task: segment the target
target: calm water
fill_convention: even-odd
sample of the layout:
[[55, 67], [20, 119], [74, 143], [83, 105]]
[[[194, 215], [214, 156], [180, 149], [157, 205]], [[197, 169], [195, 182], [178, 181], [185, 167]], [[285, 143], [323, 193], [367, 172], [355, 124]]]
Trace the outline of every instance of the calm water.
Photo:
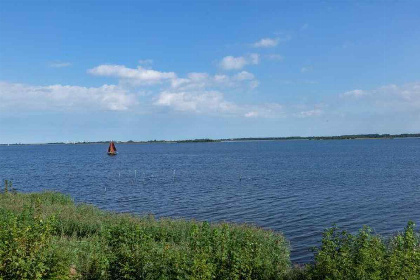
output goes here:
[[334, 223], [348, 230], [355, 231], [365, 224], [372, 226], [376, 232], [387, 235], [403, 229], [409, 219], [420, 224], [420, 139], [396, 139], [390, 140], [295, 141], [176, 144], [118, 145], [119, 156], [113, 157], [106, 156], [107, 145], [0, 146], [0, 179], [11, 179], [19, 191], [57, 190], [72, 195], [76, 200], [95, 204], [102, 208], [121, 212], [152, 213], [159, 217], [164, 216], [194, 218], [200, 220], [246, 222], [283, 232], [291, 243], [293, 262], [311, 261], [310, 247], [319, 244], [322, 231]]

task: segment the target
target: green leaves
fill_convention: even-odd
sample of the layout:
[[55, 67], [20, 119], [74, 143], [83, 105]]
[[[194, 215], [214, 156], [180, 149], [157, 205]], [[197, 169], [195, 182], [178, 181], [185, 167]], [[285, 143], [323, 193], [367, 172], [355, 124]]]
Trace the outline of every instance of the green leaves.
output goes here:
[[2, 215], [0, 230], [0, 277], [4, 279], [68, 279], [67, 274], [67, 266], [65, 265], [68, 261], [65, 255], [60, 253], [60, 249], [52, 245], [51, 222], [52, 218], [45, 220], [34, 215], [32, 211], [24, 211], [18, 215], [5, 211]]
[[289, 244], [281, 234], [256, 228], [252, 226], [228, 224], [213, 224], [202, 222], [168, 219], [155, 220], [152, 216], [140, 217], [108, 213], [91, 206], [74, 204], [70, 198], [57, 193], [23, 194], [0, 195], [0, 279], [101, 279], [105, 280], [116, 279], [281, 279], [290, 268]]
[[408, 223], [404, 231], [387, 240], [375, 235], [368, 226], [353, 235], [334, 226], [324, 232], [321, 246], [315, 250], [315, 263], [304, 267], [291, 267], [288, 242], [281, 234], [247, 225], [221, 224], [171, 219], [156, 219], [151, 216], [139, 217], [131, 215], [109, 213], [87, 205], [77, 205], [67, 196], [57, 193], [15, 194], [9, 193], [0, 194], [0, 280], [19, 279], [84, 279], [88, 280], [141, 279], [320, 279], [397, 279], [420, 279], [420, 239], [412, 222]]
[[378, 236], [372, 234], [372, 230], [366, 226], [361, 229], [357, 235], [352, 235], [344, 231], [339, 231], [336, 227], [326, 230], [323, 235], [322, 244], [317, 250], [315, 256], [315, 263], [309, 270], [309, 274], [312, 279], [352, 279], [356, 280], [363, 279], [420, 279], [420, 257], [419, 236], [414, 233], [414, 222], [409, 222], [404, 232], [395, 236], [387, 243]]

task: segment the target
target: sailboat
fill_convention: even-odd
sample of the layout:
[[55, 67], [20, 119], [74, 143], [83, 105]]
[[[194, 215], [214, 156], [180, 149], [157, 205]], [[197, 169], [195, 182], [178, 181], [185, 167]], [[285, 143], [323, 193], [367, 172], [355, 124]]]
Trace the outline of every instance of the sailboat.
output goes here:
[[109, 145], [109, 146], [107, 154], [111, 156], [113, 156], [117, 155], [117, 150], [113, 141], [111, 141]]

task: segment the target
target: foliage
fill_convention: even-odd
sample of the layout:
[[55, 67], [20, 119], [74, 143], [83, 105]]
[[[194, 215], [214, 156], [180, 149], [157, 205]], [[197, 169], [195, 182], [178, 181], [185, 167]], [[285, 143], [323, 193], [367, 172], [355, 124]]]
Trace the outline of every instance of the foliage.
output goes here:
[[364, 227], [355, 236], [334, 226], [324, 232], [321, 246], [315, 250], [314, 263], [303, 266], [291, 266], [289, 255], [289, 244], [281, 234], [247, 225], [221, 224], [171, 219], [156, 219], [152, 216], [138, 216], [109, 213], [89, 205], [75, 203], [69, 196], [51, 192], [27, 194], [7, 192], [0, 194], [0, 280], [17, 279], [173, 279], [287, 279], [291, 280], [320, 279], [420, 279], [420, 236], [414, 232], [415, 225], [410, 221], [404, 231], [386, 240], [372, 233], [370, 228]]
[[322, 244], [316, 251], [315, 258], [315, 263], [308, 270], [309, 279], [408, 279], [420, 279], [420, 238], [414, 231], [414, 222], [409, 222], [403, 233], [398, 234], [390, 240], [386, 241], [373, 234], [369, 227], [365, 227], [359, 231], [358, 235], [352, 235], [344, 231], [339, 231], [336, 227], [326, 230], [323, 235]]
[[0, 195], [0, 279], [194, 279], [283, 279], [290, 269], [289, 252], [289, 245], [283, 236], [277, 233], [246, 225], [222, 224], [211, 224], [203, 222], [168, 219], [156, 219], [151, 216], [137, 217], [132, 215], [107, 213], [87, 204], [76, 205], [69, 196], [57, 193], [13, 194], [9, 192]]
[[0, 279], [68, 279], [68, 260], [66, 256], [58, 246], [52, 242], [52, 226], [54, 222], [54, 216], [44, 221], [36, 212], [37, 209], [31, 208], [26, 208], [21, 214], [15, 214], [1, 208], [0, 217]]

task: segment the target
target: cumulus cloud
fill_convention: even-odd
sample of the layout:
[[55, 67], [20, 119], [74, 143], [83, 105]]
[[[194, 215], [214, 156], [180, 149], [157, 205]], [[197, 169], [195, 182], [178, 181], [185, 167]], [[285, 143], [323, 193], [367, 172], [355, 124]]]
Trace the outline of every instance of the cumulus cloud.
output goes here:
[[251, 112], [247, 112], [244, 116], [248, 118], [251, 118], [258, 117], [258, 112], [254, 111], [249, 111]]
[[420, 81], [415, 83], [410, 83], [402, 85], [393, 85], [395, 84], [385, 86], [369, 91], [369, 97], [374, 101], [376, 106], [384, 107], [393, 111], [398, 110], [416, 110], [420, 114]]
[[[221, 116], [254, 117], [275, 117], [284, 116], [284, 111], [281, 105], [276, 103], [258, 104], [247, 104], [233, 102], [225, 99], [225, 93], [232, 97], [233, 92], [242, 94], [257, 87], [259, 83], [254, 74], [243, 70], [229, 75], [225, 74], [212, 75], [201, 72], [191, 72], [183, 77], [179, 77], [173, 72], [164, 72], [141, 67], [131, 68], [121, 65], [103, 64], [88, 70], [89, 74], [106, 77], [115, 77], [119, 80], [119, 85], [105, 85], [97, 87], [74, 86], [57, 84], [40, 86], [0, 82], [0, 108], [15, 108], [27, 110], [63, 111], [78, 110], [110, 110], [114, 111], [137, 110], [142, 108], [139, 103], [139, 96], [143, 96], [142, 103], [148, 110], [159, 107], [165, 107], [171, 110], [199, 114], [212, 114]], [[249, 54], [243, 57], [245, 64], [259, 64], [259, 54]], [[148, 92], [145, 96], [143, 88], [150, 85], [156, 86], [148, 88]]]
[[0, 82], [0, 107], [5, 109], [16, 108], [36, 110], [76, 110], [88, 108], [94, 109], [120, 111], [121, 110], [127, 110], [138, 103], [134, 95], [129, 93], [125, 90], [115, 85], [104, 85], [100, 87], [87, 87], [63, 85], [34, 86], [14, 83]]
[[205, 73], [193, 72], [192, 73], [188, 73], [187, 75], [190, 80], [195, 81], [200, 81], [207, 80], [209, 78], [209, 74]]
[[100, 65], [88, 70], [89, 74], [100, 76], [114, 77], [126, 80], [135, 84], [155, 84], [166, 80], [170, 80], [176, 78], [176, 74], [173, 72], [162, 72], [150, 69], [146, 69], [140, 66], [135, 69], [126, 67], [122, 65]]
[[226, 70], [238, 70], [242, 69], [247, 65], [254, 65], [259, 64], [259, 60], [260, 60], [259, 54], [253, 53], [246, 56], [232, 57], [234, 56], [227, 56], [222, 59], [220, 63], [220, 67]]
[[158, 97], [154, 105], [162, 106], [166, 106], [178, 111], [201, 113], [222, 112], [222, 113], [236, 108], [236, 106], [232, 103], [225, 101], [222, 93], [215, 91], [191, 92], [177, 92], [163, 91]]
[[241, 69], [246, 65], [248, 64], [246, 59], [243, 57], [239, 57], [227, 56], [223, 58], [220, 64], [220, 66], [224, 69], [228, 70], [237, 69]]
[[226, 100], [223, 93], [218, 91], [190, 91], [182, 92], [162, 91], [154, 103], [157, 106], [166, 107], [172, 110], [200, 114], [211, 114], [235, 116], [240, 117], [255, 118], [259, 117], [266, 118], [272, 118], [284, 116], [283, 106], [276, 103], [271, 103], [254, 105], [246, 104], [237, 104]]
[[253, 74], [246, 71], [242, 71], [238, 73], [233, 75], [225, 75], [217, 74], [213, 76], [206, 73], [198, 73], [196, 72], [188, 73], [186, 78], [176, 78], [171, 80], [171, 87], [176, 90], [181, 91], [203, 89], [222, 89], [233, 88], [252, 89], [258, 86], [259, 82], [258, 82]]
[[264, 38], [260, 40], [254, 43], [253, 42], [253, 47], [258, 48], [271, 48], [277, 46], [279, 42], [279, 38]]
[[339, 95], [341, 97], [339, 102], [337, 105], [337, 109], [343, 112], [348, 112], [352, 113], [357, 112], [361, 114], [367, 111], [370, 113], [379, 113], [383, 115], [392, 114], [396, 113], [405, 115], [408, 114], [420, 116], [420, 82], [417, 82], [400, 85], [393, 84], [379, 87], [375, 89], [367, 90], [356, 89], [345, 92]]
[[246, 71], [243, 71], [239, 73], [234, 76], [234, 79], [241, 81], [246, 80], [252, 80], [256, 77], [253, 74]]

